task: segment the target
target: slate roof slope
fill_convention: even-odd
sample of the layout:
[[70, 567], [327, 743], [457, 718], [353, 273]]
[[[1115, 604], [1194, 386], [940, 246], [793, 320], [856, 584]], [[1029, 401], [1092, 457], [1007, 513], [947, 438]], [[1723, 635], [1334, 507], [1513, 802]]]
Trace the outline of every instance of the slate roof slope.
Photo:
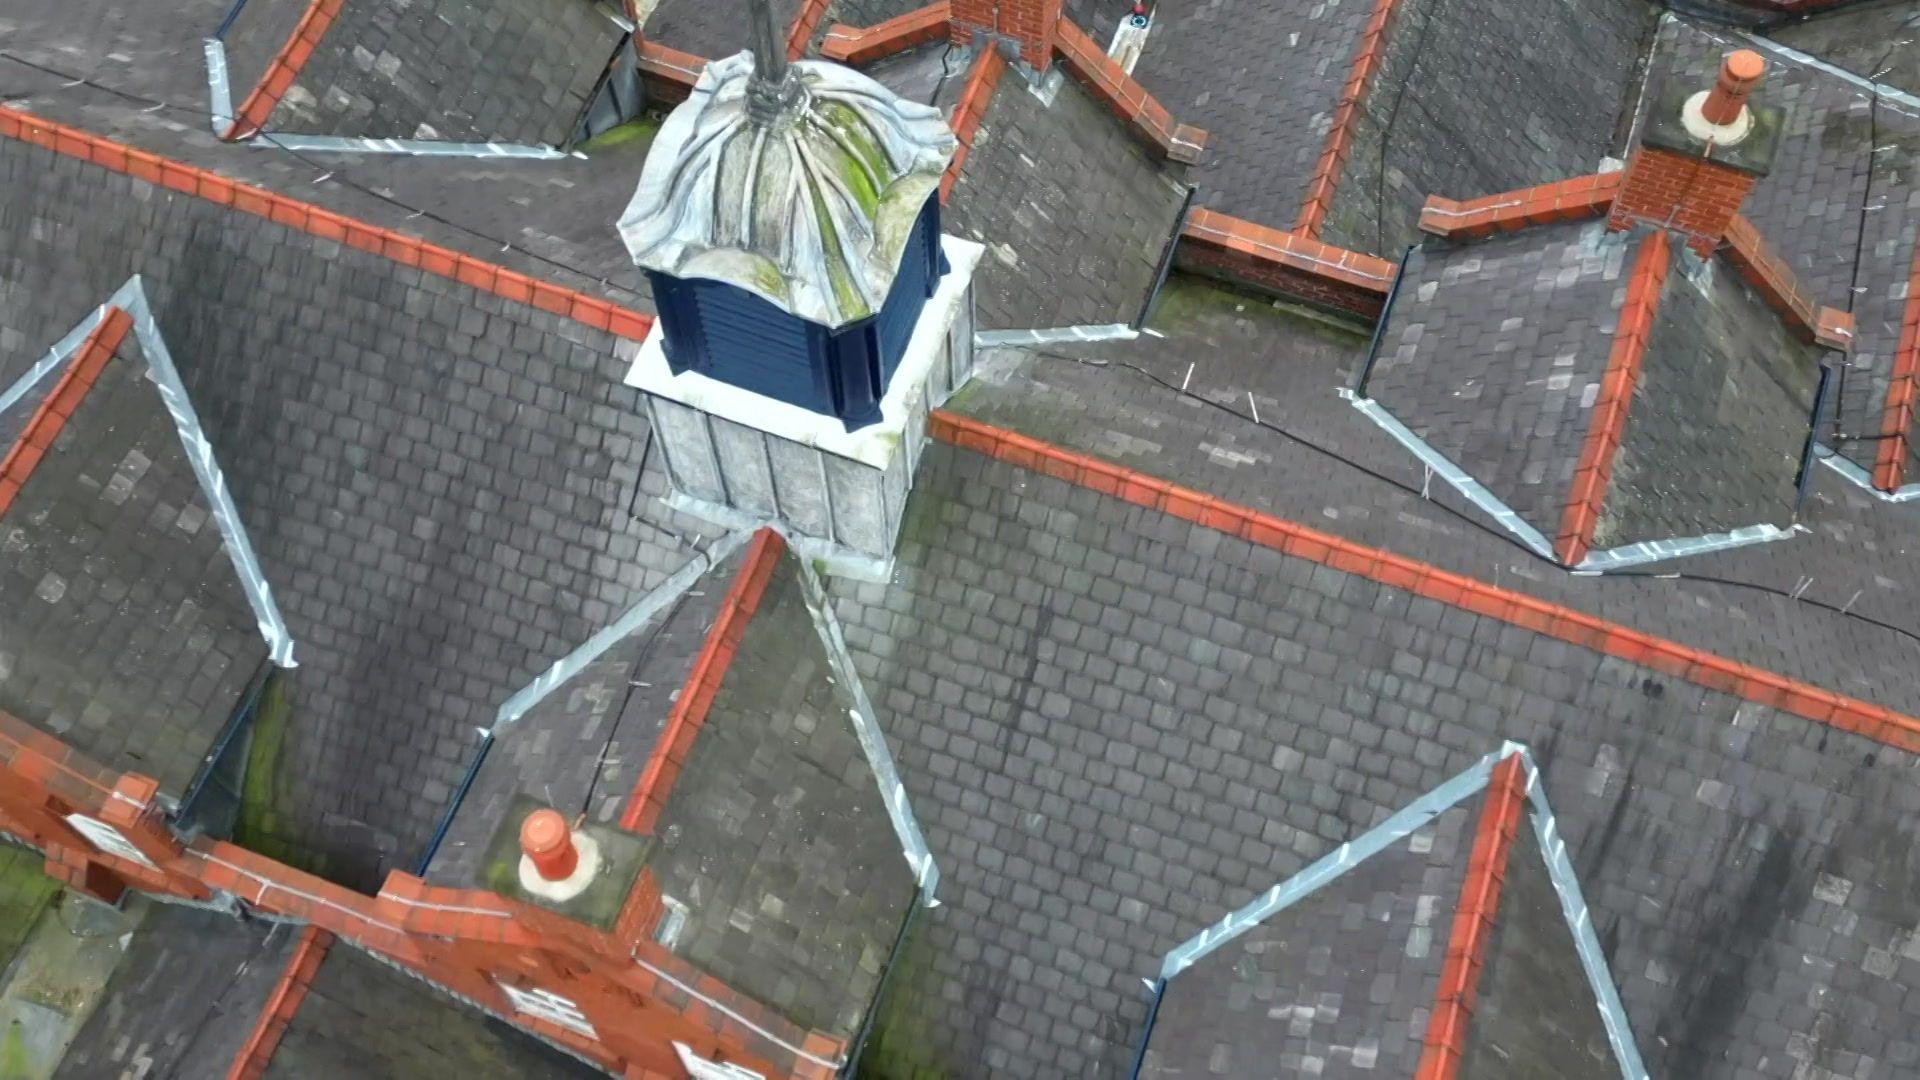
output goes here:
[[[749, 47], [749, 11], [746, 0], [659, 0], [641, 26], [645, 38], [709, 60], [729, 56]], [[801, 0], [775, 0], [776, 26], [789, 27], [801, 6]]]
[[1594, 171], [1604, 156], [1618, 151], [1638, 96], [1638, 64], [1654, 31], [1656, 8], [1644, 0], [1523, 0], [1400, 0], [1393, 9], [1377, 71], [1355, 116], [1349, 155], [1341, 172], [1322, 238], [1333, 245], [1391, 257], [1420, 238], [1416, 223], [1425, 197], [1437, 193], [1464, 200]]
[[1363, 391], [1447, 458], [1467, 471], [1546, 537], [1556, 534], [1582, 451], [1594, 395], [1605, 371], [1623, 299], [1633, 236], [1608, 232], [1603, 221], [1547, 226], [1467, 245], [1444, 245], [1413, 251], [1380, 338], [1379, 353]]
[[1920, 95], [1920, 8], [1911, 0], [1870, 0], [1766, 30], [1768, 38], [1812, 55], [1871, 80]]
[[1593, 543], [1603, 549], [1648, 541], [1725, 532], [1759, 523], [1790, 524], [1795, 512], [1796, 481], [1806, 447], [1823, 360], [1834, 354], [1796, 337], [1724, 262], [1702, 263], [1681, 254], [1666, 278]]
[[1231, 1075], [1414, 1076], [1473, 837], [1473, 809], [1465, 804], [1451, 808], [1409, 839], [1365, 861], [1299, 903], [1254, 926], [1167, 982], [1137, 1075], [1147, 1080], [1204, 1075]]
[[1015, 73], [999, 81], [945, 210], [944, 229], [989, 246], [975, 283], [978, 326], [984, 329], [1051, 327], [1134, 322], [1153, 287], [1161, 261], [1177, 227], [1186, 191], [1165, 166], [1153, 160], [1119, 120], [1072, 78], [1064, 78], [1051, 105], [1042, 102]]
[[[348, 2], [338, 12], [265, 125], [265, 130], [370, 138], [409, 138], [556, 145], [568, 143], [593, 91], [625, 36], [620, 27], [592, 0], [414, 0], [410, 3]], [[236, 102], [246, 87], [236, 83]], [[278, 9], [266, 21], [278, 23]]]
[[[1863, 468], [1873, 469], [1895, 349], [1911, 300], [1909, 281], [1920, 233], [1920, 106], [1893, 99], [1841, 74], [1803, 63], [1757, 42], [1675, 20], [1664, 25], [1648, 72], [1650, 94], [1673, 78], [1706, 83], [1726, 48], [1758, 43], [1770, 66], [1760, 94], [1786, 111], [1771, 173], [1757, 183], [1743, 210], [1814, 298], [1854, 314], [1857, 332], [1826, 437]], [[1920, 471], [1910, 460], [1909, 475]]]
[[652, 831], [659, 843], [647, 862], [663, 894], [687, 906], [686, 924], [668, 945], [675, 953], [803, 1027], [849, 1038], [858, 1031], [918, 890], [865, 748], [849, 715], [858, 705], [834, 666], [809, 601], [805, 567], [791, 551], [781, 553]]
[[484, 878], [488, 845], [518, 795], [604, 825], [614, 825], [625, 808], [665, 726], [673, 701], [680, 696], [741, 560], [737, 552], [715, 564], [709, 574], [669, 598], [661, 597], [663, 609], [589, 661], [585, 644], [560, 663], [585, 662], [572, 677], [552, 687], [524, 716], [494, 726], [495, 741], [457, 810], [430, 867], [428, 879], [454, 888], [492, 887]]
[[[344, 213], [363, 221], [415, 235], [490, 262], [640, 308], [651, 309], [646, 288], [612, 225], [633, 193], [653, 130], [647, 123], [633, 125], [586, 148], [590, 157], [535, 161], [382, 154], [313, 156], [288, 154], [258, 140], [243, 148], [215, 139], [206, 111], [207, 75], [202, 43], [231, 6], [228, 0], [181, 0], [173, 4], [126, 5], [112, 0], [11, 0], [0, 13], [0, 35], [7, 39], [0, 69], [8, 99], [26, 110]], [[12, 61], [9, 55], [53, 69], [43, 72]], [[114, 92], [72, 82], [87, 77]]]
[[286, 809], [300, 846], [363, 858], [342, 823], [362, 822], [388, 837], [390, 865], [412, 862], [470, 760], [473, 728], [488, 725], [501, 701], [624, 609], [686, 557], [672, 518], [641, 494], [645, 424], [636, 393], [620, 383], [628, 361], [611, 334], [198, 199], [159, 193], [144, 182], [13, 140], [0, 140], [0, 219], [8, 230], [0, 323], [29, 341], [49, 341], [138, 271], [301, 653], [290, 679], [297, 719], [288, 736], [287, 759], [304, 763], [297, 805]]
[[[207, 494], [188, 459], [181, 435], [148, 375], [140, 345], [128, 335], [66, 421], [9, 506], [0, 511], [0, 709], [54, 735], [111, 768], [149, 774], [172, 799], [183, 796], [268, 653]], [[53, 386], [81, 362], [75, 358], [40, 381]], [[10, 356], [0, 368], [0, 381], [22, 358]]]
[[99, 1001], [55, 1071], [55, 1080], [119, 1080], [127, 1076], [212, 1077], [226, 1075], [279, 981], [299, 931], [283, 924], [238, 921], [229, 913], [155, 903], [131, 938]]
[[340, 941], [329, 950], [264, 1072], [271, 1080], [312, 1080], [323, 1077], [409, 1078], [440, 1077], [467, 1080], [505, 1080], [602, 1077], [603, 1073], [501, 1020], [481, 1012], [422, 981]]
[[1902, 1070], [1920, 1059], [1907, 1030], [1902, 948], [1920, 912], [1901, 877], [1920, 794], [1908, 780], [1912, 757], [1866, 740], [1027, 471], [940, 444], [929, 448], [903, 531], [895, 580], [886, 586], [835, 584], [840, 618], [943, 873], [942, 896], [901, 965], [869, 1059], [876, 1068], [978, 1069], [1019, 1075], [1117, 1073], [1129, 1063], [1147, 1007], [1139, 979], [1176, 943], [1510, 739], [1533, 746], [1634, 1030], [1653, 1074], [1713, 1078], [1854, 1067], [1864, 1056]]

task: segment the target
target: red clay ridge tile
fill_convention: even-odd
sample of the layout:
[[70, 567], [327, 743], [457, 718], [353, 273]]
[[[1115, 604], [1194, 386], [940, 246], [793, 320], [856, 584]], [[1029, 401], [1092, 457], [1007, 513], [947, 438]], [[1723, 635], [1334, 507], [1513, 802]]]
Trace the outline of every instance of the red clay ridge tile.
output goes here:
[[1330, 127], [1293, 231], [1309, 237], [1317, 237], [1331, 206], [1334, 192], [1350, 151], [1361, 102], [1385, 53], [1385, 30], [1399, 0], [1375, 0], [1374, 8], [1361, 36], [1348, 76], [1336, 105]]
[[1443, 238], [1474, 239], [1542, 224], [1602, 216], [1608, 211], [1622, 181], [1621, 172], [1591, 174], [1477, 199], [1460, 201], [1430, 195], [1423, 208], [1419, 223], [1420, 230]]
[[1054, 49], [1066, 63], [1067, 70], [1128, 124], [1131, 130], [1161, 156], [1190, 165], [1199, 161], [1208, 140], [1208, 133], [1189, 125], [1176, 123], [1168, 111], [1113, 59], [1069, 19], [1060, 18]]
[[690, 671], [688, 680], [672, 707], [659, 740], [623, 812], [620, 823], [623, 828], [645, 834], [652, 830], [665, 806], [673, 785], [702, 727], [744, 635], [786, 546], [783, 538], [772, 529], [763, 528], [752, 538], [742, 563]]
[[1614, 457], [1624, 435], [1626, 422], [1669, 266], [1671, 246], [1668, 232], [1657, 230], [1643, 237], [1629, 279], [1598, 397], [1592, 407], [1590, 424], [1555, 544], [1556, 557], [1567, 566], [1576, 566], [1588, 553], [1609, 486]]
[[1194, 208], [1181, 235], [1184, 239], [1234, 250], [1255, 259], [1264, 260], [1385, 295], [1398, 271], [1394, 263], [1377, 257], [1327, 245], [1312, 238], [1261, 225], [1203, 208]]
[[266, 1002], [255, 1026], [236, 1056], [227, 1074], [227, 1080], [258, 1080], [265, 1075], [273, 1055], [293, 1020], [334, 940], [334, 935], [310, 924], [303, 931], [277, 984]]
[[1688, 646], [1378, 548], [1367, 546], [945, 410], [934, 410], [929, 416], [928, 434], [944, 442], [1219, 531], [1475, 614], [1513, 625], [1910, 752], [1920, 752], [1920, 719]]
[[831, 0], [804, 0], [791, 25], [786, 45], [788, 60], [798, 60], [804, 55], [814, 33], [830, 5]]
[[633, 41], [638, 59], [637, 66], [649, 93], [663, 103], [670, 104], [685, 101], [707, 65], [707, 59], [646, 39], [636, 32]]
[[15, 442], [0, 459], [0, 517], [4, 515], [112, 358], [131, 326], [131, 316], [121, 309], [109, 306], [72, 356], [68, 360], [57, 381], [24, 426]]
[[1719, 248], [1744, 281], [1759, 292], [1763, 298], [1803, 340], [1841, 351], [1850, 351], [1854, 336], [1854, 320], [1850, 313], [1819, 305], [1801, 285], [1790, 267], [1771, 250], [1752, 223], [1743, 216], [1736, 215], [1726, 230], [1724, 247]]
[[343, 6], [344, 0], [313, 0], [283, 46], [243, 102], [232, 122], [220, 137], [224, 140], [237, 140], [258, 133], [313, 53]]
[[636, 340], [644, 339], [653, 322], [653, 316], [536, 279], [530, 276], [306, 203], [5, 107], [0, 107], [0, 138], [15, 139], [271, 221], [291, 229], [336, 242], [561, 315], [603, 331]]
[[982, 48], [977, 55], [950, 120], [950, 126], [958, 141], [958, 146], [941, 180], [940, 195], [943, 204], [947, 201], [962, 172], [962, 168], [999, 80], [1006, 67], [1006, 61], [995, 48]]
[[1902, 486], [1905, 476], [1909, 436], [1920, 391], [1920, 244], [1917, 244], [1910, 273], [1901, 331], [1893, 362], [1874, 474], [1874, 485], [1881, 490], [1892, 491]]
[[837, 24], [830, 28], [822, 45], [821, 54], [825, 59], [852, 65], [861, 65], [945, 38], [950, 17], [949, 4], [943, 0], [863, 29]]
[[1515, 753], [1496, 764], [1489, 783], [1451, 929], [1449, 943], [1415, 1080], [1454, 1080], [1458, 1075], [1477, 991], [1525, 801], [1525, 773], [1521, 756]]

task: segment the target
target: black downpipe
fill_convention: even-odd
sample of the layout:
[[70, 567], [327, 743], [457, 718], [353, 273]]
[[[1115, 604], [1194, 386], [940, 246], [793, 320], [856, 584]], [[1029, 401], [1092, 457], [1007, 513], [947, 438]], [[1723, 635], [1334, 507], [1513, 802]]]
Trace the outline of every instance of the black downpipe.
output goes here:
[[1394, 279], [1390, 285], [1379, 319], [1374, 329], [1367, 356], [1356, 383], [1355, 392], [1356, 397], [1364, 400], [1367, 396], [1367, 389], [1391, 313], [1412, 252], [1416, 249], [1416, 245], [1409, 245], [1403, 252]]
[[1796, 493], [1794, 502], [1793, 521], [1798, 524], [1806, 495], [1809, 489], [1815, 456], [1822, 426], [1824, 422], [1830, 387], [1833, 377], [1833, 368], [1830, 364], [1822, 363], [1812, 411], [1810, 428], [1802, 451], [1799, 470], [1795, 480]]
[[183, 796], [174, 816], [176, 820], [187, 821], [203, 792], [239, 733], [249, 727], [273, 667], [270, 661], [262, 660], [240, 701], [226, 722], [218, 738], [199, 768]]
[[494, 737], [490, 732], [484, 739], [451, 799], [414, 870], [415, 876], [424, 876], [432, 860], [449, 829], [457, 810], [468, 793], [494, 742]]
[[1138, 1047], [1130, 1070], [1128, 1074], [1129, 1080], [1138, 1080], [1161, 1003], [1168, 982], [1163, 977], [1155, 980], [1153, 988], [1153, 997], [1140, 1038]]
[[874, 1026], [892, 983], [895, 969], [906, 942], [923, 906], [925, 895], [923, 890], [916, 888], [914, 899], [897, 933], [880, 980], [873, 994], [865, 1017], [853, 1043], [852, 1050], [838, 1074], [842, 1077], [857, 1077], [858, 1066], [870, 1039]]
[[227, 34], [246, 4], [248, 0], [234, 0], [233, 4], [217, 28], [213, 36], [223, 42]]
[[1146, 326], [1155, 304], [1171, 271], [1178, 243], [1182, 237], [1189, 218], [1197, 189], [1196, 185], [1189, 184], [1172, 232], [1163, 248], [1157, 268], [1154, 283], [1131, 327], [1138, 331]]

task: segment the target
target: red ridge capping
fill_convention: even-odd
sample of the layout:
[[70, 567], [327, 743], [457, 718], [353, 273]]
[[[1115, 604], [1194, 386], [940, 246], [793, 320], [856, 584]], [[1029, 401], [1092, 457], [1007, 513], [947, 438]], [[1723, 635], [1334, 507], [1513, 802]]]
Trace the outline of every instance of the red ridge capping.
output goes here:
[[265, 1075], [273, 1055], [295, 1016], [334, 940], [334, 934], [310, 925], [304, 928], [281, 977], [264, 1006], [256, 1025], [236, 1056], [227, 1074], [227, 1080], [257, 1080]]
[[1907, 297], [1899, 340], [1892, 364], [1874, 475], [1874, 486], [1885, 491], [1894, 491], [1902, 486], [1906, 474], [1910, 432], [1920, 391], [1920, 243], [1917, 243], [1907, 286]]
[[1176, 122], [1166, 108], [1071, 20], [1060, 18], [1054, 47], [1072, 74], [1130, 126], [1160, 156], [1191, 165], [1199, 160], [1209, 138], [1204, 130]]
[[1758, 291], [1767, 304], [1805, 340], [1843, 352], [1851, 349], [1854, 337], [1854, 319], [1851, 313], [1819, 305], [1801, 286], [1791, 268], [1770, 249], [1756, 228], [1744, 216], [1736, 215], [1725, 232], [1726, 244], [1720, 249], [1745, 282]]
[[638, 68], [648, 91], [663, 103], [673, 104], [686, 100], [697, 83], [709, 60], [647, 39], [636, 33], [633, 38]]
[[10, 108], [0, 107], [0, 138], [12, 138], [222, 206], [267, 219], [277, 224], [431, 273], [630, 339], [643, 340], [652, 324], [651, 316], [396, 232], [57, 123]]
[[825, 59], [853, 65], [861, 65], [945, 38], [950, 17], [950, 8], [946, 0], [934, 3], [863, 29], [837, 24], [830, 28], [822, 45], [821, 54]]
[[934, 410], [929, 417], [929, 434], [941, 441], [1335, 569], [1636, 664], [1717, 692], [1726, 693], [1914, 753], [1920, 753], [1920, 719], [1505, 588], [1444, 570], [1417, 560], [1361, 544], [945, 410]]
[[1453, 1080], [1457, 1078], [1489, 940], [1494, 927], [1512, 849], [1518, 832], [1525, 797], [1524, 770], [1521, 756], [1515, 752], [1494, 765], [1455, 913], [1434, 1009], [1431, 1014], [1415, 1080]]
[[285, 93], [292, 85], [343, 6], [344, 0], [311, 0], [310, 5], [279, 52], [270, 63], [235, 115], [233, 121], [219, 137], [224, 140], [233, 141], [259, 132]]
[[786, 44], [788, 60], [801, 59], [814, 33], [830, 5], [831, 0], [803, 0], [790, 27]]
[[56, 383], [27, 422], [14, 444], [0, 459], [0, 517], [4, 515], [37, 466], [114, 355], [131, 326], [130, 314], [110, 305], [102, 311], [99, 320], [67, 362]]
[[1424, 203], [1418, 227], [1429, 234], [1452, 239], [1475, 239], [1540, 224], [1601, 216], [1607, 212], [1620, 189], [1622, 172], [1591, 174], [1471, 200], [1459, 201], [1431, 195]]
[[1556, 558], [1569, 567], [1579, 564], [1587, 554], [1605, 502], [1615, 455], [1624, 435], [1626, 422], [1670, 263], [1671, 240], [1665, 230], [1653, 230], [1641, 240], [1630, 276], [1607, 362], [1555, 544]]
[[1385, 53], [1385, 30], [1399, 0], [1375, 0], [1374, 8], [1361, 36], [1349, 74], [1335, 108], [1323, 150], [1318, 160], [1293, 231], [1309, 237], [1317, 237], [1328, 213], [1351, 145], [1361, 102]]
[[726, 675], [746, 629], [760, 603], [786, 545], [779, 532], [763, 527], [752, 539], [742, 563], [695, 660], [686, 683], [672, 707], [660, 737], [623, 812], [620, 823], [623, 828], [640, 833], [650, 832], [656, 823], [679, 772], [705, 722], [713, 700]]
[[998, 81], [1006, 66], [1006, 60], [995, 48], [983, 48], [977, 54], [951, 118], [950, 126], [958, 141], [958, 146], [942, 178], [940, 189], [942, 204], [947, 201], [961, 174], [964, 162], [969, 153]]
[[1182, 231], [1175, 257], [1181, 269], [1223, 276], [1306, 301], [1332, 307], [1371, 319], [1378, 317], [1398, 269], [1393, 262], [1327, 245], [1315, 240], [1202, 208], [1193, 208]]

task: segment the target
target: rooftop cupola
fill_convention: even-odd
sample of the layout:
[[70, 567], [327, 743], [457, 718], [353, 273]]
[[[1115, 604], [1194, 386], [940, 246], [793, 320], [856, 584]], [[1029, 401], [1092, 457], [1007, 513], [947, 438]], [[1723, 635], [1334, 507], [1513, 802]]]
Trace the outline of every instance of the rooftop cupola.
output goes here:
[[930, 410], [970, 376], [973, 367], [971, 275], [981, 247], [940, 233], [939, 186], [958, 143], [937, 109], [901, 98], [865, 75], [827, 61], [789, 60], [771, 0], [750, 0], [753, 49], [708, 64], [689, 98], [668, 116], [648, 155], [635, 195], [618, 223], [623, 240], [650, 283], [659, 315], [626, 380], [642, 390], [679, 507], [733, 528], [775, 522], [810, 556], [857, 555], [852, 567], [889, 559]]
[[769, 3], [753, 4], [753, 50], [710, 63], [693, 93], [665, 122], [619, 228], [633, 258], [647, 273], [664, 327], [666, 357], [674, 372], [691, 371], [841, 420], [849, 431], [873, 422], [918, 316], [942, 275], [937, 189], [957, 142], [936, 109], [897, 97], [876, 82], [848, 68], [820, 61], [789, 61]]

